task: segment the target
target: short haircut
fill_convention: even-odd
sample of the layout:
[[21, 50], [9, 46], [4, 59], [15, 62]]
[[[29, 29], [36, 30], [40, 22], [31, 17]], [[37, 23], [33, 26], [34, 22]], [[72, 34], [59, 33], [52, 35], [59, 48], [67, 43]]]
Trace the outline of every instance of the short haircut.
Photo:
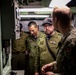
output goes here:
[[35, 27], [39, 27], [38, 26], [35, 21], [31, 21], [28, 23], [28, 27], [31, 27], [33, 24]]
[[[53, 11], [53, 18], [56, 17], [58, 21], [59, 20], [61, 24], [61, 25], [65, 25], [62, 27], [70, 25], [71, 17], [71, 12], [69, 8], [68, 7], [64, 7], [63, 9], [56, 7], [55, 7]], [[64, 11], [64, 9], [65, 9], [65, 10]]]

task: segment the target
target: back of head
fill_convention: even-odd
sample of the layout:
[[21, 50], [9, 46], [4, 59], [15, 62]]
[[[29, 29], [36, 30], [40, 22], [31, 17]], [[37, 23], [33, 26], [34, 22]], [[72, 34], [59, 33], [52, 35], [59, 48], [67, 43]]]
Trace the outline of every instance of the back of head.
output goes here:
[[69, 7], [65, 6], [63, 7], [55, 7], [53, 11], [53, 19], [56, 18], [57, 18], [57, 21], [59, 21], [61, 25], [66, 26], [70, 25], [71, 17], [71, 11]]

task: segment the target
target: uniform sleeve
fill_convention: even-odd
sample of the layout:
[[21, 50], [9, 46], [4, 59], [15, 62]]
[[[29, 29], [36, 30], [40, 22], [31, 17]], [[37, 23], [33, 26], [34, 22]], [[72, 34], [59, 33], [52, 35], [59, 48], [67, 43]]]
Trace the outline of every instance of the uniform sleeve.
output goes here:
[[28, 54], [30, 52], [29, 48], [29, 44], [28, 41], [29, 43], [28, 38], [27, 36], [25, 43], [26, 47], [26, 54]]
[[39, 49], [40, 51], [39, 47], [38, 50], [36, 52], [35, 65], [34, 63], [35, 67], [35, 72], [39, 72], [40, 68], [40, 53]]
[[26, 35], [25, 40], [25, 52], [27, 49], [27, 36], [29, 35]]
[[67, 60], [66, 62], [67, 62], [66, 66], [67, 65], [66, 69], [67, 67], [68, 71], [70, 71], [70, 73], [75, 73], [76, 69], [76, 43], [74, 41], [70, 41], [72, 42], [68, 44], [67, 47], [64, 48], [65, 52], [65, 56]]
[[27, 48], [27, 42], [25, 38], [25, 51], [27, 50], [26, 46]]
[[76, 67], [76, 43], [74, 41], [70, 41], [72, 42], [68, 42], [70, 43], [68, 44], [67, 45], [64, 49], [65, 50], [64, 54], [65, 52], [65, 57], [67, 57], [67, 60], [70, 62], [68, 62], [70, 67], [70, 65], [73, 66], [75, 65]]
[[[58, 69], [61, 67], [63, 68], [61, 69], [59, 71], [61, 70], [67, 73], [68, 72], [69, 73], [70, 72], [71, 73], [75, 72], [75, 68], [76, 68], [76, 43], [74, 41], [70, 40], [65, 43], [65, 46], [63, 46], [63, 48], [62, 48], [61, 57], [59, 59], [61, 59], [59, 62], [61, 63], [59, 63], [57, 62], [58, 65], [59, 65], [59, 68]], [[66, 72], [66, 71], [68, 71]]]

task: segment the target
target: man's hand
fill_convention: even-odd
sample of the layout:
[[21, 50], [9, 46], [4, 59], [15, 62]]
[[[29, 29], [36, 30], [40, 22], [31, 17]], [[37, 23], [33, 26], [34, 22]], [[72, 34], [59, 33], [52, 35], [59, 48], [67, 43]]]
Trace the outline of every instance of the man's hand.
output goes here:
[[35, 75], [39, 75], [39, 73], [37, 72], [35, 72]]
[[[48, 72], [53, 70], [53, 67], [56, 62], [55, 60], [54, 62], [44, 65], [41, 69], [42, 73], [46, 75], [48, 75], [45, 73], [49, 73]], [[53, 73], [52, 71], [51, 73]]]
[[43, 75], [54, 75], [54, 73], [52, 72], [47, 72]]

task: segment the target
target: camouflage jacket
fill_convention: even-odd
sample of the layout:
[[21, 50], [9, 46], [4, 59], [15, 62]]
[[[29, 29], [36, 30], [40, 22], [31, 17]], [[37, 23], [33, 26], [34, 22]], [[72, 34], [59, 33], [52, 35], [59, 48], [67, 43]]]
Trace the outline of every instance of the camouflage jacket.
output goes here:
[[[36, 56], [35, 63], [35, 71], [38, 72], [39, 71], [39, 67], [40, 68], [44, 65], [53, 61], [54, 61], [54, 59], [48, 50], [46, 43], [46, 38], [48, 37], [44, 37], [40, 40], [39, 49]], [[55, 55], [56, 56], [58, 49], [58, 44], [61, 38], [61, 34], [56, 31], [55, 31], [54, 35], [52, 35], [48, 40], [47, 38], [47, 42], [51, 50]]]
[[57, 65], [55, 66], [57, 66], [57, 70], [62, 73], [60, 74], [63, 75], [75, 75], [76, 73], [76, 28], [74, 29], [69, 32], [64, 36], [63, 37], [59, 44], [59, 48], [57, 56], [57, 60], [55, 61], [57, 61]]
[[40, 40], [41, 39], [46, 36], [45, 35], [43, 32], [39, 32], [37, 39], [36, 40], [33, 36], [29, 35], [26, 39], [26, 43], [27, 47], [26, 46], [27, 52], [28, 52], [30, 57], [35, 57], [36, 53], [36, 52], [38, 49], [38, 47]]
[[26, 38], [28, 35], [27, 33], [23, 32], [22, 33], [19, 39], [14, 39], [13, 42], [13, 48], [12, 52], [24, 52], [26, 48], [25, 42]]

